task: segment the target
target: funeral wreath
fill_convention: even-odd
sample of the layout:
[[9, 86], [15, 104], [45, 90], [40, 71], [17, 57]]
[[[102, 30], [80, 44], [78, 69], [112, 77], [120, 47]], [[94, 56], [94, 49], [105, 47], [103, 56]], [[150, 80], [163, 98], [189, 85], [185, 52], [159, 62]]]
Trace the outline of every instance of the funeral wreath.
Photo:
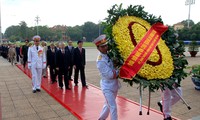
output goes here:
[[[109, 55], [113, 61], [115, 65], [119, 68], [121, 68], [129, 57], [132, 52], [141, 41], [147, 32], [153, 25], [159, 23], [163, 23], [161, 17], [157, 17], [145, 11], [143, 6], [137, 5], [136, 6], [130, 5], [126, 9], [122, 8], [122, 4], [118, 5], [114, 5], [108, 12], [108, 16], [103, 23], [105, 27], [104, 32], [107, 36], [109, 49]], [[161, 37], [157, 45], [137, 74], [130, 79], [126, 79], [122, 78], [124, 82], [128, 82], [127, 83], [132, 86], [134, 82], [135, 83], [142, 85], [144, 90], [147, 86], [152, 91], [158, 90], [159, 88], [163, 90], [166, 87], [172, 89], [172, 85], [178, 80], [178, 84], [180, 84], [181, 80], [188, 75], [184, 72], [184, 69], [188, 63], [183, 53], [185, 49], [184, 48], [184, 44], [176, 39], [175, 31], [169, 26], [167, 30]]]

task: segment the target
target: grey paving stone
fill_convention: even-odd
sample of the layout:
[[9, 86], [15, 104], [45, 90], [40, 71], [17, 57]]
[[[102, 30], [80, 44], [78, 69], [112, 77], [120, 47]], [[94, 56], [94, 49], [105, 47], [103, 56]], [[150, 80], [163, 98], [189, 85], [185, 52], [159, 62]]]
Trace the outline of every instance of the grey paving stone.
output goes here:
[[41, 119], [46, 119], [55, 118], [59, 116], [53, 111], [48, 112], [50, 111], [48, 111], [46, 112], [38, 113], [38, 115], [40, 118]]
[[34, 110], [38, 113], [47, 112], [53, 112], [54, 110], [49, 106], [45, 106], [47, 105], [43, 106], [34, 106]]
[[8, 112], [4, 112], [2, 113], [2, 117], [3, 119], [7, 118], [11, 118], [18, 117], [17, 111], [10, 111]]
[[33, 108], [29, 108], [20, 110], [17, 111], [18, 115], [19, 116], [25, 116], [29, 115], [34, 114], [36, 113]]
[[21, 115], [20, 120], [40, 120], [40, 117], [36, 114], [31, 114], [26, 116], [22, 116]]

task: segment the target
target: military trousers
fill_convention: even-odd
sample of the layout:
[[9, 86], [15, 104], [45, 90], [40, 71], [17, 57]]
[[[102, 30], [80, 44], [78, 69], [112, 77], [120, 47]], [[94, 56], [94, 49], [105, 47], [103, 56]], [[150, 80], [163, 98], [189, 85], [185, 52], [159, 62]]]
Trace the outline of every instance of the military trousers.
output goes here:
[[32, 77], [32, 88], [33, 90], [40, 89], [41, 88], [41, 84], [42, 72], [42, 68], [39, 68], [31, 67]]
[[[170, 117], [171, 115], [172, 105], [173, 105], [180, 100], [180, 96], [179, 98], [178, 94], [180, 95], [182, 96], [182, 92], [181, 87], [177, 87], [176, 89], [175, 87], [176, 91], [174, 90], [175, 89], [171, 90], [168, 88], [167, 88], [163, 91], [162, 92], [162, 98], [163, 112], [165, 118]], [[177, 95], [176, 90], [178, 93]]]
[[117, 110], [117, 106], [116, 101], [117, 91], [113, 92], [115, 91], [109, 90], [103, 90], [103, 93], [105, 98], [105, 102], [99, 118], [99, 120], [106, 120], [106, 119], [108, 116], [110, 112], [111, 120], [118, 120]]

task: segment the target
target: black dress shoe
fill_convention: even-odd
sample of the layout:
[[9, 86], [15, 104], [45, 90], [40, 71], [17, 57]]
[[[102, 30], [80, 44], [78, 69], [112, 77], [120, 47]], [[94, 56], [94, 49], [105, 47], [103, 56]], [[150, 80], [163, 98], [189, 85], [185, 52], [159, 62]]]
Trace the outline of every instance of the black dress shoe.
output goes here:
[[157, 102], [158, 106], [160, 107], [160, 111], [163, 112], [163, 108], [161, 102]]
[[172, 120], [172, 118], [170, 117], [166, 117], [168, 118], [164, 118], [164, 120]]
[[51, 81], [51, 84], [55, 84], [53, 83], [57, 82], [56, 79], [55, 81]]
[[34, 93], [36, 93], [36, 90], [31, 91]]
[[67, 87], [66, 86], [66, 90], [71, 90], [71, 88]]
[[43, 76], [43, 78], [47, 78], [47, 76]]
[[75, 84], [75, 86], [78, 86], [78, 84]]
[[41, 90], [40, 89], [36, 89], [36, 91], [40, 92]]
[[85, 86], [81, 86], [87, 88], [88, 90], [88, 85], [83, 85]]

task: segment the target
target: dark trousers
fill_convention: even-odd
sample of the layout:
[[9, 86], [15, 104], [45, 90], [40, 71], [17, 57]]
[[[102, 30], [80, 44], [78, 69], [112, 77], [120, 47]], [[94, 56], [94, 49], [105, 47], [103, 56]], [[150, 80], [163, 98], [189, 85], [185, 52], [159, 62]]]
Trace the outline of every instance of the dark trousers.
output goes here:
[[27, 61], [27, 56], [23, 56], [23, 64], [24, 68], [25, 68]]
[[16, 61], [19, 62], [19, 59], [20, 55], [18, 53], [16, 56]]
[[78, 80], [79, 70], [80, 72], [81, 78], [82, 86], [86, 86], [85, 75], [85, 67], [84, 66], [82, 67], [76, 66], [74, 77], [74, 83], [77, 84], [78, 84]]
[[70, 69], [68, 69], [68, 79], [71, 80], [71, 78], [73, 70], [73, 65], [70, 65]]
[[59, 87], [63, 87], [62, 75], [63, 76], [64, 74], [64, 83], [66, 88], [69, 88], [69, 82], [67, 74], [68, 76], [68, 70], [63, 68], [59, 68], [58, 75], [58, 77]]
[[56, 81], [56, 68], [54, 66], [50, 66], [50, 73], [51, 81], [54, 82]]

